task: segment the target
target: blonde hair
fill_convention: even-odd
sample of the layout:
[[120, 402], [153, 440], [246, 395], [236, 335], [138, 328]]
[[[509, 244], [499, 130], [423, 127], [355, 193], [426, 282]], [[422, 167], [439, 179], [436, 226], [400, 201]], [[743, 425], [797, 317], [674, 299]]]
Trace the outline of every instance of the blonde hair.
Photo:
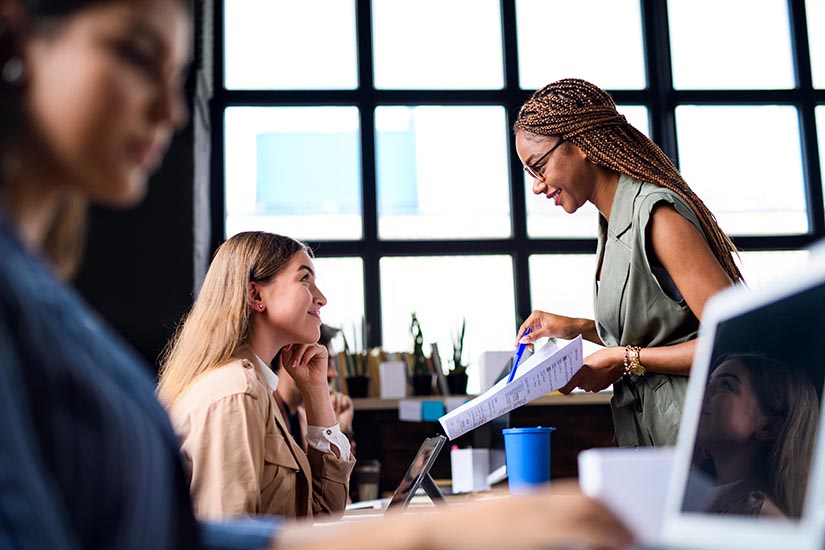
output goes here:
[[205, 277], [201, 290], [190, 311], [184, 318], [162, 356], [157, 394], [161, 402], [168, 407], [172, 406], [198, 376], [227, 362], [239, 347], [247, 343], [250, 335], [251, 310], [247, 302], [247, 287], [249, 282], [267, 283], [301, 250], [313, 255], [307, 245], [292, 238], [265, 232], [244, 232], [231, 237], [219, 247]]
[[715, 217], [702, 201], [688, 185], [665, 153], [651, 140], [626, 121], [625, 117], [616, 111], [616, 106], [609, 94], [589, 82], [579, 79], [564, 79], [552, 83], [535, 92], [522, 107], [513, 128], [538, 136], [557, 136], [578, 146], [592, 163], [613, 171], [628, 175], [641, 181], [661, 186], [673, 191], [685, 200], [697, 216], [712, 252], [732, 281], [745, 281], [733, 258], [738, 253], [732, 241], [720, 228]]

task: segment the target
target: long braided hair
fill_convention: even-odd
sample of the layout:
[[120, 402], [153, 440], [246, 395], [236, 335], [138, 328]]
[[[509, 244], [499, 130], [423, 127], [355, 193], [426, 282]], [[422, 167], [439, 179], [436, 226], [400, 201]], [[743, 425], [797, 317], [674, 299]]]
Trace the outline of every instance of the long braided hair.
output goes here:
[[703, 202], [687, 184], [671, 161], [655, 143], [626, 121], [625, 117], [617, 112], [615, 104], [609, 94], [589, 82], [579, 79], [564, 79], [552, 83], [535, 92], [522, 107], [514, 125], [514, 130], [541, 136], [557, 136], [578, 146], [594, 164], [672, 190], [685, 200], [697, 216], [713, 253], [727, 274], [735, 281], [745, 282], [733, 258], [737, 250], [730, 238], [721, 230], [714, 216]]

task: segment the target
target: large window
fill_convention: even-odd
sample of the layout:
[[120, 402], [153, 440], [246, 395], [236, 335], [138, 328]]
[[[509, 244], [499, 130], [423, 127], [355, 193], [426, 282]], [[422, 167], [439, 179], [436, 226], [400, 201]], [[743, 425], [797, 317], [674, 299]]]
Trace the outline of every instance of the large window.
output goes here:
[[535, 89], [561, 77], [582, 77], [610, 91], [628, 120], [662, 147], [742, 250], [741, 266], [752, 287], [765, 284], [806, 262], [805, 246], [825, 235], [823, 190], [825, 111], [825, 3], [816, 0], [302, 0], [233, 0], [216, 3], [214, 126], [217, 174], [214, 191], [216, 242], [239, 231], [261, 228], [309, 241], [316, 252], [320, 286], [329, 299], [323, 318], [351, 334], [365, 316], [371, 344], [395, 351], [410, 349], [409, 318], [415, 311], [428, 341], [437, 343], [447, 364], [452, 335], [466, 318], [468, 359], [472, 364], [482, 351], [511, 349], [518, 323], [534, 308], [591, 317], [597, 211], [588, 206], [572, 217], [532, 194], [513, 147], [511, 126], [520, 106]]
[[680, 90], [707, 90], [787, 89], [795, 87], [791, 48], [790, 20], [787, 0], [668, 0], [670, 41], [672, 57], [673, 87]]

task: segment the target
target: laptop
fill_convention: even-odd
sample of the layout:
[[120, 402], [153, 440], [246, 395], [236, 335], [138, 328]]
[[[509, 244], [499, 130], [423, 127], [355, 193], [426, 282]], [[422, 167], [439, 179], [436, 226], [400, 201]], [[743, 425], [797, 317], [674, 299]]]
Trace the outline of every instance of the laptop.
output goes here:
[[766, 288], [750, 291], [741, 287], [726, 290], [713, 297], [706, 306], [687, 391], [678, 442], [674, 452], [659, 538], [654, 547], [690, 549], [822, 549], [825, 522], [825, 424], [822, 420], [822, 398], [825, 367], [825, 256], [814, 256], [806, 268]]

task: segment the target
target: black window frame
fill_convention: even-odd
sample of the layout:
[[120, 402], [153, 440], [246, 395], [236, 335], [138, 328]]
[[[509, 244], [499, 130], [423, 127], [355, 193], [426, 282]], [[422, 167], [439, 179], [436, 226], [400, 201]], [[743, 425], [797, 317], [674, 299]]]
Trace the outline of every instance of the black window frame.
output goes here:
[[[354, 90], [227, 90], [224, 85], [223, 0], [214, 0], [211, 20], [213, 43], [212, 73], [213, 95], [210, 102], [212, 135], [211, 226], [213, 252], [225, 237], [225, 214], [224, 112], [232, 106], [354, 106], [359, 109], [362, 164], [362, 236], [361, 240], [309, 242], [318, 257], [357, 257], [363, 260], [364, 277], [365, 317], [370, 326], [369, 346], [382, 345], [379, 261], [381, 257], [508, 254], [513, 260], [515, 301], [514, 324], [529, 315], [531, 308], [528, 257], [533, 254], [593, 254], [597, 248], [595, 238], [528, 238], [522, 167], [512, 147], [508, 150], [510, 185], [512, 237], [499, 239], [420, 240], [379, 240], [378, 235], [374, 119], [375, 107], [391, 105], [469, 105], [502, 106], [507, 110], [508, 132], [522, 103], [534, 92], [519, 87], [515, 0], [501, 0], [505, 85], [499, 90], [375, 90], [373, 82], [371, 0], [356, 0], [358, 87]], [[798, 109], [809, 231], [803, 234], [732, 237], [741, 251], [776, 251], [800, 249], [825, 236], [825, 214], [816, 122], [815, 107], [825, 105], [825, 91], [813, 88], [805, 0], [788, 0], [792, 51], [797, 87], [787, 90], [677, 90], [673, 88], [666, 0], [640, 0], [644, 51], [648, 85], [642, 90], [609, 90], [617, 104], [647, 106], [651, 137], [678, 166], [678, 157], [675, 110], [680, 105], [788, 105]]]

